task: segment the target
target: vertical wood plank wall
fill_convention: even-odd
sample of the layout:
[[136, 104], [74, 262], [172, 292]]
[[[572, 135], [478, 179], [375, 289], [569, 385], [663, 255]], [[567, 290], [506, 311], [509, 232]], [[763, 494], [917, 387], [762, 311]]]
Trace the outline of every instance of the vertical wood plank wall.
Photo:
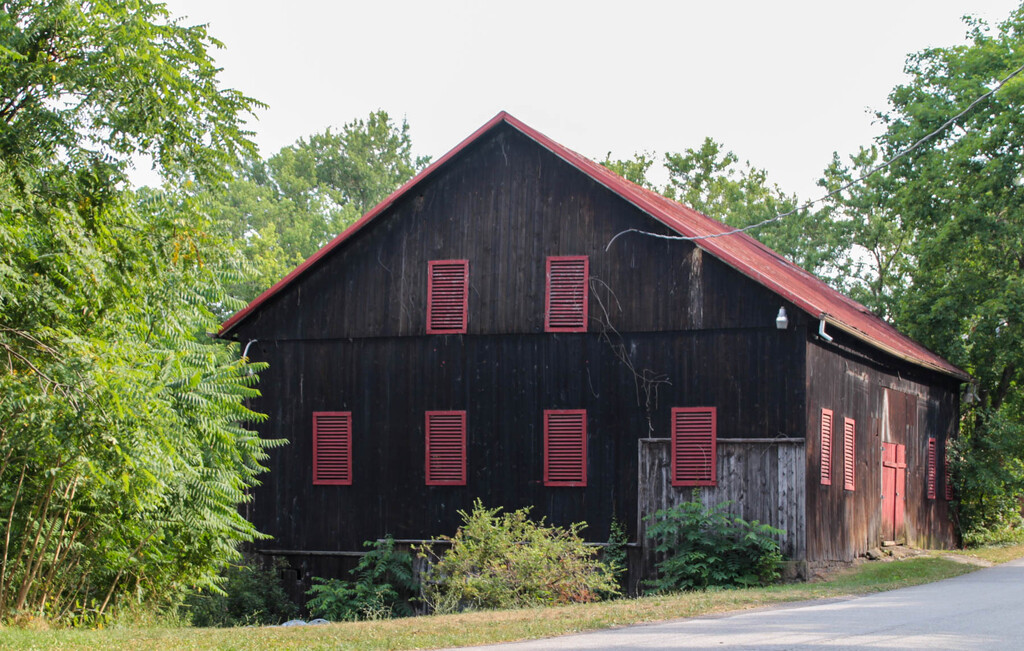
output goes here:
[[[261, 397], [251, 405], [271, 418], [258, 428], [264, 436], [289, 438], [289, 446], [273, 451], [249, 512], [258, 529], [274, 535], [276, 549], [361, 550], [362, 542], [391, 534], [398, 538], [421, 538], [454, 533], [462, 511], [480, 496], [488, 506], [534, 507], [533, 514], [560, 525], [585, 520], [587, 540], [606, 541], [612, 517], [626, 524], [631, 540], [636, 540], [636, 439], [669, 435], [671, 407], [717, 406], [719, 438], [803, 436], [803, 332], [797, 317], [789, 331], [776, 331], [774, 320], [783, 300], [687, 242], [624, 236], [605, 249], [617, 232], [634, 227], [665, 233], [666, 228], [509, 127], [498, 129], [392, 208], [238, 327], [240, 340], [258, 339], [249, 356], [271, 365], [261, 376]], [[591, 280], [588, 333], [544, 333], [544, 310], [547, 256], [588, 255]], [[543, 413], [544, 409], [587, 409], [587, 487], [543, 487]], [[310, 485], [309, 415], [316, 410], [351, 410], [353, 433], [353, 485], [344, 489]], [[430, 409], [467, 411], [467, 477], [466, 486], [424, 486], [424, 412]], [[470, 261], [467, 335], [425, 335], [427, 267], [432, 259]]]
[[[906, 537], [900, 541], [914, 546], [935, 548], [950, 547], [956, 543], [948, 502], [942, 498], [942, 485], [937, 499], [926, 499], [927, 438], [933, 436], [940, 440], [940, 453], [944, 452], [946, 440], [957, 432], [958, 386], [953, 380], [888, 360], [883, 364], [866, 356], [866, 351], [855, 351], [856, 342], [836, 331], [834, 344], [814, 341], [807, 346], [807, 404], [808, 432], [817, 432], [822, 407], [834, 411], [834, 424], [852, 417], [856, 422], [856, 490], [845, 490], [840, 480], [827, 487], [820, 484], [820, 439], [813, 434], [807, 437], [807, 558], [818, 561], [849, 561], [884, 543], [882, 523], [882, 442], [907, 445], [906, 502]], [[842, 477], [843, 440], [834, 427], [832, 458], [832, 478]]]
[[[236, 330], [240, 341], [259, 340], [249, 349], [252, 360], [270, 362], [251, 407], [270, 416], [258, 429], [262, 437], [290, 439], [290, 445], [270, 451], [269, 468], [246, 511], [258, 529], [275, 536], [274, 549], [358, 552], [364, 542], [389, 534], [401, 539], [453, 534], [463, 511], [479, 496], [489, 506], [534, 507], [533, 514], [560, 525], [586, 520], [588, 541], [604, 541], [613, 518], [625, 523], [632, 541], [638, 540], [638, 439], [669, 437], [671, 407], [717, 407], [720, 464], [719, 490], [706, 492], [707, 500], [736, 499], [741, 514], [787, 529], [786, 550], [793, 558], [851, 558], [865, 549], [878, 525], [877, 448], [882, 425], [877, 387], [915, 374], [847, 359], [813, 344], [817, 324], [773, 293], [687, 242], [626, 235], [605, 248], [618, 233], [633, 228], [668, 234], [668, 229], [506, 125], [474, 144], [245, 320]], [[841, 483], [826, 494], [819, 490], [814, 436], [805, 445], [728, 443], [737, 438], [799, 438], [817, 430], [815, 409], [834, 408], [836, 422], [853, 412], [858, 422], [858, 492], [844, 496]], [[587, 409], [587, 487], [543, 487], [543, 413], [544, 409]], [[547, 256], [588, 256], [591, 281], [587, 333], [544, 333], [545, 270]], [[424, 411], [466, 410], [466, 486], [425, 486]], [[467, 334], [426, 335], [426, 285], [429, 260], [469, 260]], [[313, 411], [352, 411], [353, 486], [312, 486], [311, 416]], [[907, 385], [926, 395], [927, 421], [942, 431], [955, 429], [956, 395], [948, 380], [940, 391], [920, 377]], [[948, 540], [942, 504], [907, 514], [917, 540]], [[792, 315], [788, 330], [775, 330], [775, 317], [782, 306]], [[794, 455], [803, 455], [804, 465], [796, 470]]]
[[[672, 487], [671, 482], [670, 439], [652, 438], [638, 441], [639, 476], [637, 528], [643, 541], [646, 527], [642, 516], [692, 500], [695, 492], [699, 492], [700, 500], [706, 507], [731, 502], [725, 509], [749, 521], [755, 520], [786, 531], [777, 537], [783, 556], [793, 560], [804, 560], [806, 556], [806, 508], [804, 497], [805, 452], [803, 439], [789, 439], [782, 441], [731, 441], [721, 438], [718, 445], [718, 485], [711, 487]], [[651, 555], [646, 553], [642, 574], [648, 577], [651, 573]]]

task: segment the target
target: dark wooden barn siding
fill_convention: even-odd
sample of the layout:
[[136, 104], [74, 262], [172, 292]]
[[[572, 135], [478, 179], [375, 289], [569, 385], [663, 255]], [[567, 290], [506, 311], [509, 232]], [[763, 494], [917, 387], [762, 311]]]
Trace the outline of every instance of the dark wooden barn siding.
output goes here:
[[[907, 444], [907, 505], [906, 524], [908, 540], [916, 546], [926, 548], [949, 548], [957, 543], [949, 503], [945, 498], [944, 458], [947, 441], [956, 436], [958, 429], [959, 405], [959, 392], [955, 389], [943, 392], [933, 390], [929, 392], [914, 391], [912, 395], [916, 395], [918, 439], [913, 445]], [[927, 438], [933, 435], [937, 440], [936, 499], [927, 499]]]
[[[423, 538], [456, 530], [459, 509], [469, 509], [474, 498], [509, 508], [534, 505], [536, 513], [562, 525], [582, 520], [592, 524], [586, 538], [606, 541], [611, 517], [621, 519], [635, 536], [638, 438], [669, 436], [671, 406], [718, 406], [719, 434], [722, 438], [792, 436], [803, 431], [802, 383], [797, 365], [782, 362], [766, 368], [759, 359], [800, 360], [803, 340], [797, 332], [753, 331], [626, 334], [620, 341], [637, 370], [649, 370], [665, 380], [647, 396], [632, 373], [600, 335], [463, 336], [356, 339], [349, 341], [261, 341], [249, 351], [254, 358], [271, 362], [260, 383], [264, 396], [254, 406], [272, 417], [261, 429], [265, 435], [289, 437], [291, 445], [271, 452], [270, 474], [265, 476], [249, 512], [258, 529], [275, 535], [275, 549], [358, 550], [362, 541], [390, 534], [400, 538]], [[588, 485], [584, 488], [549, 488], [542, 485], [543, 409], [587, 409], [588, 425]], [[439, 409], [467, 410], [467, 486], [424, 486], [424, 411]], [[311, 413], [320, 410], [351, 410], [353, 421], [353, 486], [313, 486], [311, 478]]]
[[[670, 409], [681, 406], [716, 406], [720, 438], [791, 438], [804, 436], [807, 406], [803, 398], [806, 336], [799, 312], [759, 285], [687, 243], [629, 235], [604, 248], [619, 231], [636, 227], [666, 233], [661, 225], [510, 128], [502, 128], [465, 152], [240, 325], [236, 334], [243, 343], [257, 338], [249, 356], [270, 363], [252, 407], [271, 416], [259, 429], [264, 436], [289, 438], [291, 445], [271, 451], [270, 468], [248, 511], [257, 528], [277, 538], [266, 547], [289, 550], [360, 551], [362, 542], [389, 534], [401, 539], [454, 533], [460, 509], [470, 509], [474, 497], [509, 509], [529, 505], [556, 524], [588, 521], [587, 539], [606, 540], [612, 516], [625, 523], [635, 541], [637, 514], [637, 439], [669, 436]], [[590, 330], [584, 334], [544, 334], [545, 259], [550, 255], [588, 255], [591, 264]], [[544, 487], [542, 464], [544, 409], [587, 409], [588, 485], [584, 488]], [[433, 259], [469, 259], [468, 335], [425, 336], [426, 263]], [[467, 410], [467, 486], [424, 486], [424, 411]], [[312, 486], [311, 414], [320, 411], [352, 411], [353, 486]], [[785, 333], [775, 329], [775, 315], [785, 304], [794, 323]]]
[[768, 291], [687, 243], [629, 234], [617, 239], [606, 253], [605, 246], [618, 233], [630, 227], [665, 233], [670, 232], [659, 223], [506, 125], [468, 149], [302, 277], [275, 297], [240, 328], [240, 337], [321, 338], [415, 336], [425, 333], [427, 260], [435, 259], [469, 259], [468, 334], [539, 333], [544, 331], [545, 259], [552, 255], [586, 255], [590, 256], [592, 332], [607, 310], [609, 324], [621, 332], [771, 326], [782, 302]]
[[[838, 346], [814, 339], [807, 344], [807, 544], [809, 561], [848, 561], [882, 543], [881, 485], [882, 442], [907, 445], [906, 512], [907, 544], [926, 547], [949, 547], [955, 542], [940, 478], [938, 499], [928, 500], [925, 495], [927, 437], [936, 436], [943, 450], [944, 440], [956, 431], [957, 395], [956, 383], [866, 350], [850, 352], [863, 346], [839, 332], [832, 333]], [[833, 409], [832, 485], [823, 487], [820, 482], [820, 409]], [[843, 418], [856, 420], [856, 490], [851, 492], [843, 488]]]

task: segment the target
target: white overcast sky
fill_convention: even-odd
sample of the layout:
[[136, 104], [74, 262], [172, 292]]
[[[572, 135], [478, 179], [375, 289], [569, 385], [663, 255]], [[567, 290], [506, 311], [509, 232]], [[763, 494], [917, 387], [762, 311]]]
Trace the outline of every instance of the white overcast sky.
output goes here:
[[963, 14], [977, 15], [994, 24], [1006, 18], [1020, 0], [696, 1], [518, 1], [506, 2], [246, 0], [168, 0], [168, 8], [188, 24], [205, 23], [225, 47], [215, 53], [224, 86], [236, 88], [270, 105], [252, 125], [261, 153], [268, 155], [304, 136], [360, 118], [379, 108], [409, 122], [415, 153], [438, 158], [502, 109], [565, 145], [593, 158], [630, 156], [637, 151], [680, 151], [712, 136], [755, 166], [768, 169], [770, 180], [806, 199], [816, 195], [815, 182], [835, 151], [848, 154], [880, 132], [871, 111], [885, 108], [887, 93], [905, 78], [902, 72], [907, 53], [966, 42]]

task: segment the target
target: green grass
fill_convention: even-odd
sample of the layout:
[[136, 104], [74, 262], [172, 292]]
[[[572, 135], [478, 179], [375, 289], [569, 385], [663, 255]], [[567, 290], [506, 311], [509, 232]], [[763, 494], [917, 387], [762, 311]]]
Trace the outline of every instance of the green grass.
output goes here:
[[1024, 557], [1024, 543], [1019, 544], [1014, 544], [992, 545], [968, 550], [948, 552], [949, 554], [971, 558], [971, 557], [997, 564]]
[[[780, 585], [755, 589], [714, 591], [638, 598], [544, 609], [481, 612], [369, 622], [345, 623], [311, 627], [214, 629], [153, 627], [94, 630], [31, 630], [8, 627], [0, 632], [0, 647], [18, 649], [128, 649], [136, 651], [155, 649], [408, 649], [474, 645], [544, 637], [646, 622], [665, 620], [807, 600], [852, 596], [930, 582], [971, 572], [979, 566], [951, 560], [944, 553], [898, 561], [865, 563], [837, 574], [823, 582]], [[1000, 562], [1024, 556], [1024, 546], [989, 548], [958, 554], [969, 555], [992, 562]]]

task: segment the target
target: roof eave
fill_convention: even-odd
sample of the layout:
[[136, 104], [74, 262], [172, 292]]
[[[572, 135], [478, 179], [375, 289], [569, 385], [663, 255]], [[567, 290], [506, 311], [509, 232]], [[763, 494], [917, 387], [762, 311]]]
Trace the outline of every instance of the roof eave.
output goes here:
[[892, 356], [912, 364], [929, 369], [954, 378], [962, 382], [968, 382], [971, 378], [970, 374], [951, 364], [947, 366], [941, 365], [922, 359], [908, 355], [868, 336], [859, 330], [841, 321], [835, 319], [826, 314], [819, 317], [828, 324], [865, 343]]

